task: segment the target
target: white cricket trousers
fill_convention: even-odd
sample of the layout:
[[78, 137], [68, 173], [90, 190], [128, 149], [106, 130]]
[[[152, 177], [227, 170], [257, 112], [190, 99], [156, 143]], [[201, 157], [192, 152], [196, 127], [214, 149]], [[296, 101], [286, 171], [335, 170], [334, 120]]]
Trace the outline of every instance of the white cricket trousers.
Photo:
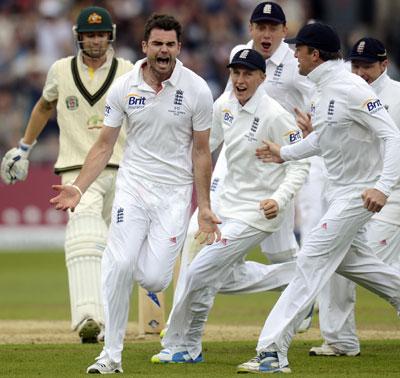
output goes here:
[[295, 276], [283, 293], [269, 315], [262, 330], [258, 341], [257, 352], [272, 350], [278, 352], [280, 366], [288, 365], [287, 356], [288, 348], [298, 326], [305, 317], [322, 286], [326, 284], [335, 271], [349, 278], [387, 300], [400, 311], [400, 276], [397, 270], [382, 262], [372, 251], [368, 246], [363, 230], [364, 226], [373, 214], [364, 208], [361, 198], [339, 199], [332, 201], [328, 210], [319, 223], [311, 232], [306, 239], [304, 245], [297, 256]]
[[122, 347], [128, 319], [131, 290], [135, 281], [148, 291], [159, 292], [167, 288], [172, 278], [174, 264], [177, 256], [182, 247], [189, 219], [192, 185], [178, 186], [153, 183], [142, 179], [137, 181], [128, 187], [129, 192], [118, 187], [116, 193], [112, 211], [112, 215], [107, 244], [102, 261], [102, 284], [105, 320], [105, 343], [101, 358], [105, 357], [117, 363], [121, 362]]
[[234, 281], [236, 287], [242, 285], [249, 289], [253, 283], [256, 288], [261, 281], [265, 290], [279, 289], [288, 284], [294, 273], [295, 262], [289, 262], [281, 264], [265, 265], [244, 260], [249, 249], [259, 244], [269, 233], [254, 228], [238, 220], [223, 218], [221, 226], [222, 240], [202, 249], [190, 265], [187, 273], [184, 292], [180, 299], [176, 303], [171, 315], [168, 329], [162, 341], [163, 346], [172, 350], [184, 347], [194, 360], [201, 352], [201, 338], [206, 320], [213, 303], [215, 296], [223, 286], [230, 286]]
[[[319, 313], [321, 333], [325, 343], [333, 346], [343, 352], [360, 352], [360, 346], [356, 331], [355, 316], [354, 311], [356, 295], [356, 287], [353, 282], [335, 273], [324, 288], [323, 288], [319, 297], [320, 301], [320, 309]], [[381, 260], [400, 271], [400, 226], [379, 220], [371, 219], [366, 225], [366, 237], [368, 245]]]

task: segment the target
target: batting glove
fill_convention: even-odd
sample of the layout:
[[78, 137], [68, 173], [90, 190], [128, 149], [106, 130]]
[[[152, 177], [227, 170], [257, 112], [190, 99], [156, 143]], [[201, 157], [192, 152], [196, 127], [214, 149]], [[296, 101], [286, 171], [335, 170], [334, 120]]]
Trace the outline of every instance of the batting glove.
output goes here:
[[8, 151], [3, 158], [1, 164], [0, 173], [1, 177], [5, 183], [9, 185], [19, 181], [25, 180], [28, 174], [29, 162], [28, 158], [30, 153], [32, 149], [36, 143], [36, 140], [33, 144], [29, 145], [25, 143], [21, 139], [17, 148], [14, 148]]

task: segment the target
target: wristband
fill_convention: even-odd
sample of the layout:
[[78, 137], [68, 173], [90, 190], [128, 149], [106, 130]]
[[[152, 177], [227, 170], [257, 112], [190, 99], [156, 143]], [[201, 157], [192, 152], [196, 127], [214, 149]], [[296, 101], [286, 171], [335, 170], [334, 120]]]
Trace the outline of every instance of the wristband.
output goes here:
[[77, 185], [73, 184], [67, 184], [67, 185], [72, 187], [76, 189], [79, 193], [81, 197], [83, 196], [83, 192], [81, 190]]

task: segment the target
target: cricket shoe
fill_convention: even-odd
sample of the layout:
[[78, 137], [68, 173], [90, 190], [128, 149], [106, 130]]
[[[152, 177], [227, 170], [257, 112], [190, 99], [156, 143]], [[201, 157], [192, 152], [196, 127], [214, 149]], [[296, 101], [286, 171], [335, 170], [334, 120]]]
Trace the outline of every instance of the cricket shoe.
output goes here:
[[311, 309], [305, 318], [302, 322], [297, 330], [297, 333], [303, 333], [305, 332], [311, 327], [313, 315], [314, 309], [314, 304], [311, 308]]
[[345, 356], [352, 357], [359, 356], [360, 352], [359, 351], [347, 352], [342, 351], [333, 346], [332, 346], [325, 343], [318, 347], [312, 347], [309, 352], [310, 357], [311, 356]]
[[291, 370], [288, 365], [281, 367], [279, 365], [279, 361], [278, 357], [277, 352], [260, 352], [257, 356], [246, 362], [242, 364], [237, 367], [237, 373], [291, 373]]
[[173, 363], [198, 363], [203, 361], [202, 353], [194, 359], [190, 356], [187, 350], [178, 351], [174, 353], [168, 349], [163, 349], [157, 354], [152, 356], [151, 362], [156, 364]]
[[91, 318], [85, 318], [80, 324], [78, 327], [78, 334], [81, 339], [81, 343], [98, 343], [98, 337], [101, 332], [101, 325], [93, 319]]
[[99, 358], [94, 364], [90, 365], [87, 369], [87, 374], [106, 374], [123, 373], [123, 371], [121, 363], [116, 363], [107, 359], [102, 358]]

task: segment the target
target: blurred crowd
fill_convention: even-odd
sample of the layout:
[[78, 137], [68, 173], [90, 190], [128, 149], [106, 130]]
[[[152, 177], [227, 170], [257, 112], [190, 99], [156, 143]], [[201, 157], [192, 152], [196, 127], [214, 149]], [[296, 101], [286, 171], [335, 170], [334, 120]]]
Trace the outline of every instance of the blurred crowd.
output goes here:
[[[108, 0], [102, 1], [72, 0], [0, 0], [0, 158], [10, 148], [16, 145], [26, 124], [32, 108], [40, 96], [48, 69], [53, 62], [62, 57], [75, 54], [77, 49], [72, 32], [72, 27], [80, 10], [86, 6], [95, 5], [103, 6], [109, 10], [117, 27], [117, 37], [114, 47], [118, 55], [134, 61], [142, 57], [141, 46], [144, 23], [152, 12], [173, 14], [184, 26], [183, 47], [180, 59], [208, 82], [215, 98], [222, 92], [226, 84], [228, 74], [226, 66], [230, 51], [236, 44], [248, 41], [248, 21], [252, 10], [259, 1], [249, 0]], [[318, 19], [335, 25], [341, 34], [345, 55], [349, 47], [361, 36], [370, 35], [381, 39], [385, 42], [391, 57], [391, 77], [398, 79], [397, 65], [400, 61], [400, 36], [397, 31], [400, 15], [400, 0], [278, 0], [285, 11], [288, 22], [289, 35], [293, 35], [307, 20]], [[55, 118], [41, 135], [41, 147], [34, 150], [32, 160], [54, 162], [58, 147], [58, 131]]]

